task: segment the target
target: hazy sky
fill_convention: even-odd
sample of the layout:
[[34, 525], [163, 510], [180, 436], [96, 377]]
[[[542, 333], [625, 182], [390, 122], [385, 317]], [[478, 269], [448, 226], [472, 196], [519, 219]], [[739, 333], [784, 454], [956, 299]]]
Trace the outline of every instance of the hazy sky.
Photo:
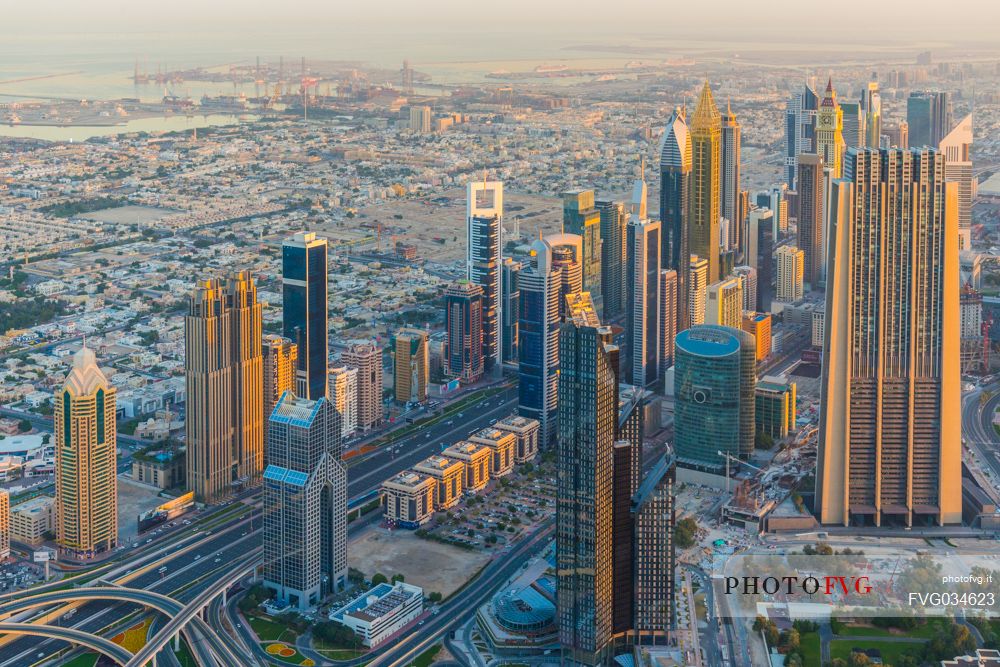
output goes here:
[[44, 31], [184, 30], [190, 32], [215, 32], [221, 30], [248, 30], [262, 35], [268, 30], [301, 30], [308, 33], [329, 29], [334, 34], [346, 28], [408, 32], [463, 29], [475, 34], [496, 35], [499, 30], [536, 33], [558, 32], [564, 38], [577, 31], [591, 36], [605, 29], [709, 40], [770, 37], [791, 33], [795, 39], [827, 43], [856, 41], [882, 34], [888, 41], [911, 43], [949, 43], [955, 47], [968, 38], [986, 46], [1000, 46], [1000, 0], [714, 0], [397, 0], [0, 0], [0, 33], [28, 36]]

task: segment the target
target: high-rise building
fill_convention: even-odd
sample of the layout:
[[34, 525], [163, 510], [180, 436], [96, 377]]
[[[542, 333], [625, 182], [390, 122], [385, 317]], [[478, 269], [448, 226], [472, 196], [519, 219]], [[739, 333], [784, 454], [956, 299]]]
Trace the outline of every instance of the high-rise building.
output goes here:
[[690, 315], [688, 311], [688, 290], [687, 269], [689, 262], [690, 207], [692, 160], [692, 146], [691, 137], [682, 110], [678, 108], [674, 111], [664, 131], [660, 147], [660, 213], [662, 228], [661, 267], [677, 271], [678, 280], [676, 294], [677, 331], [690, 327]]
[[960, 239], [959, 250], [971, 250], [972, 205], [976, 180], [970, 153], [973, 141], [973, 117], [970, 113], [956, 125], [940, 142], [939, 149], [945, 156], [945, 177], [947, 181], [957, 182], [958, 198], [958, 224]]
[[871, 80], [862, 92], [860, 100], [860, 106], [865, 122], [865, 137], [864, 147], [879, 148], [882, 134], [882, 115], [881, 100], [878, 83]]
[[888, 139], [888, 147], [897, 148], [909, 148], [909, 127], [907, 121], [903, 120], [894, 126], [885, 127], [885, 133]]
[[824, 250], [825, 246], [824, 231], [825, 224], [826, 180], [824, 173], [824, 163], [822, 157], [812, 154], [800, 155], [798, 167], [798, 247], [803, 251], [804, 263], [804, 281], [814, 290], [818, 289], [824, 272], [825, 256]]
[[358, 429], [358, 407], [359, 389], [358, 382], [359, 368], [344, 366], [330, 366], [328, 373], [328, 396], [331, 403], [340, 416], [342, 438], [346, 439], [352, 436]]
[[718, 281], [720, 277], [720, 247], [719, 228], [720, 210], [721, 116], [714, 102], [709, 84], [705, 82], [698, 104], [691, 118], [690, 129], [692, 153], [691, 191], [689, 225], [689, 252], [708, 261], [708, 279], [710, 283]]
[[483, 372], [491, 372], [493, 368], [500, 366], [502, 345], [500, 340], [501, 306], [501, 239], [503, 208], [503, 183], [498, 181], [485, 181], [479, 182], [469, 182], [467, 186], [467, 255], [468, 280], [482, 289], [481, 319], [482, 339], [482, 351], [479, 356], [482, 360]]
[[556, 549], [558, 586], [557, 611], [560, 642], [565, 659], [587, 665], [606, 664], [610, 658], [613, 628], [613, 451], [618, 421], [618, 348], [614, 345], [611, 328], [601, 324], [587, 294], [568, 297], [568, 316], [560, 331], [559, 428], [557, 460]]
[[835, 182], [831, 200], [832, 249], [827, 288], [817, 475], [816, 506], [821, 523], [849, 525], [913, 525], [958, 523], [962, 520], [958, 220], [957, 184], [945, 182], [945, 157], [931, 148], [849, 151], [844, 179]]
[[263, 509], [263, 585], [274, 591], [278, 599], [301, 611], [315, 608], [327, 594], [343, 590], [347, 583], [347, 476], [342, 454], [340, 416], [325, 396], [315, 401], [296, 397], [288, 391], [281, 398], [269, 418], [267, 444], [269, 464], [264, 474]]
[[601, 250], [601, 287], [603, 299], [603, 313], [605, 317], [613, 317], [623, 313], [625, 308], [627, 247], [627, 215], [624, 203], [607, 200], [597, 200], [595, 204], [599, 211], [600, 218]]
[[392, 340], [392, 347], [394, 355], [394, 394], [396, 402], [402, 404], [423, 402], [428, 398], [429, 378], [429, 341], [427, 332], [418, 329], [404, 328], [396, 333]]
[[[822, 158], [824, 164], [831, 169], [834, 178], [839, 178], [842, 173], [842, 165], [843, 157], [846, 147], [843, 135], [843, 114], [838, 103], [831, 79], [828, 83], [817, 115], [816, 130], [816, 154]], [[797, 177], [801, 178], [801, 168]], [[798, 191], [798, 179], [795, 186]], [[801, 154], [798, 162], [801, 164]]]
[[298, 365], [296, 395], [314, 400], [324, 395], [327, 387], [326, 373], [329, 353], [328, 330], [328, 312], [327, 239], [317, 239], [315, 233], [299, 233], [284, 241], [282, 248], [283, 334], [298, 345]]
[[951, 105], [947, 92], [911, 92], [907, 100], [907, 107], [908, 145], [917, 148], [925, 146], [932, 147], [937, 147], [953, 127]]
[[708, 285], [705, 312], [705, 324], [718, 325], [734, 328], [740, 328], [742, 320], [744, 299], [742, 282], [739, 278], [733, 277]]
[[757, 307], [757, 285], [758, 275], [756, 270], [752, 266], [744, 265], [734, 267], [733, 275], [742, 281], [743, 293], [743, 311], [755, 311]]
[[541, 444], [546, 447], [555, 442], [557, 427], [559, 356], [559, 303], [561, 291], [561, 273], [553, 266], [552, 249], [543, 239], [532, 242], [530, 264], [522, 270], [520, 278], [521, 299], [519, 361], [519, 414], [537, 420], [541, 425]]
[[746, 459], [752, 452], [754, 445], [754, 399], [756, 356], [754, 337], [739, 329], [704, 324], [679, 333], [676, 340], [675, 409], [675, 449], [679, 465], [719, 473], [724, 472], [726, 461], [718, 452]]
[[357, 369], [357, 428], [364, 431], [382, 425], [384, 418], [383, 393], [383, 366], [381, 349], [370, 343], [354, 344], [342, 354], [341, 361], [344, 365]]
[[754, 310], [762, 312], [769, 312], [771, 308], [774, 268], [773, 249], [775, 241], [773, 218], [773, 214], [768, 208], [760, 208], [751, 211], [749, 215], [748, 234], [748, 246], [747, 255], [748, 263], [757, 273], [757, 301]]
[[431, 115], [431, 107], [424, 105], [415, 105], [409, 107], [409, 129], [415, 133], [422, 134], [429, 134], [432, 128]]
[[457, 377], [464, 383], [471, 383], [480, 379], [484, 373], [483, 340], [484, 301], [482, 287], [469, 281], [461, 280], [449, 286], [445, 294], [447, 346], [446, 365], [446, 374]]
[[660, 274], [660, 281], [661, 295], [660, 299], [662, 328], [661, 339], [663, 348], [661, 354], [661, 366], [664, 371], [673, 365], [673, 344], [677, 331], [677, 300], [676, 296], [678, 279], [678, 272], [673, 269], [661, 269]]
[[741, 328], [746, 332], [754, 336], [756, 353], [756, 358], [758, 362], [765, 360], [771, 354], [771, 315], [767, 313], [746, 312], [744, 315]]
[[742, 229], [742, 220], [739, 207], [740, 195], [741, 127], [728, 102], [726, 110], [721, 116], [721, 134], [720, 201], [721, 216], [729, 221], [728, 248], [737, 250], [743, 248]]
[[775, 439], [783, 438], [795, 430], [796, 412], [796, 383], [789, 381], [787, 377], [764, 376], [757, 384], [755, 392], [755, 410], [756, 430], [767, 434]]
[[550, 250], [552, 266], [560, 274], [560, 288], [559, 311], [560, 318], [565, 317], [565, 296], [578, 294], [583, 291], [583, 281], [582, 264], [580, 259], [583, 255], [582, 239], [579, 235], [562, 233], [549, 235], [543, 238]]
[[707, 300], [708, 278], [708, 261], [692, 254], [690, 257], [688, 274], [689, 280], [689, 301], [687, 305], [690, 318], [691, 326], [704, 324]]
[[276, 334], [268, 334], [263, 337], [262, 347], [263, 380], [264, 394], [263, 405], [265, 422], [282, 394], [286, 391], [295, 391], [295, 385], [298, 350], [297, 345], [289, 339]]
[[501, 338], [502, 352], [501, 356], [504, 363], [516, 363], [518, 359], [518, 324], [520, 316], [520, 301], [519, 276], [524, 264], [509, 258], [504, 259], [501, 269]]
[[0, 490], [0, 560], [5, 560], [10, 557], [11, 521], [11, 517], [9, 493], [7, 490]]
[[600, 211], [596, 208], [593, 190], [573, 190], [562, 193], [563, 207], [563, 224], [564, 232], [580, 236], [582, 240], [582, 254], [579, 259], [582, 271], [582, 290], [590, 293], [595, 306], [600, 313], [603, 309], [601, 276], [602, 246]]
[[802, 92], [793, 94], [788, 102], [786, 110], [785, 173], [785, 182], [789, 187], [794, 188], [797, 175], [797, 159], [800, 154], [815, 152], [815, 144], [816, 118], [819, 105], [819, 98], [813, 87], [807, 84]]
[[676, 562], [674, 535], [675, 518], [674, 487], [676, 475], [676, 465], [673, 456], [664, 456], [652, 467], [633, 498], [632, 507], [635, 534], [634, 553], [634, 628], [638, 643], [645, 645], [667, 644], [674, 626], [676, 604], [674, 595]]
[[629, 262], [628, 267], [628, 303], [626, 323], [626, 333], [631, 363], [631, 384], [644, 388], [654, 386], [661, 377], [662, 335], [662, 319], [660, 274], [661, 226], [660, 221], [641, 219], [633, 214], [628, 227]]
[[[262, 306], [257, 301], [255, 284], [249, 272], [241, 272], [227, 278], [200, 281], [191, 295], [185, 325], [186, 408], [185, 412], [187, 484], [199, 502], [216, 503], [242, 487], [257, 482], [263, 470], [264, 412], [264, 389], [262, 339]], [[325, 367], [320, 376], [325, 380]]]
[[55, 533], [60, 549], [79, 556], [89, 556], [114, 549], [118, 538], [116, 406], [116, 390], [99, 368], [93, 351], [85, 346], [74, 355], [72, 368], [61, 389], [54, 394], [55, 489]]
[[802, 299], [804, 292], [803, 284], [804, 274], [804, 255], [803, 251], [794, 246], [785, 245], [780, 247], [775, 253], [777, 268], [776, 291], [776, 300], [781, 302], [790, 303]]
[[861, 102], [850, 102], [840, 101], [840, 106], [843, 118], [843, 136], [846, 147], [864, 147], [866, 134], [866, 122], [864, 113], [862, 109]]

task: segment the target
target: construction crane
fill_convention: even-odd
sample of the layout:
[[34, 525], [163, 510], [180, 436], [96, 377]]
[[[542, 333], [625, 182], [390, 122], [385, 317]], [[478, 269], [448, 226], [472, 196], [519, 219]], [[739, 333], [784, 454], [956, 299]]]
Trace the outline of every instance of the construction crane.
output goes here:
[[726, 452], [719, 450], [716, 453], [726, 459], [726, 489], [727, 495], [730, 491], [730, 460], [734, 460], [738, 463], [741, 463], [762, 473], [763, 469], [740, 459]]

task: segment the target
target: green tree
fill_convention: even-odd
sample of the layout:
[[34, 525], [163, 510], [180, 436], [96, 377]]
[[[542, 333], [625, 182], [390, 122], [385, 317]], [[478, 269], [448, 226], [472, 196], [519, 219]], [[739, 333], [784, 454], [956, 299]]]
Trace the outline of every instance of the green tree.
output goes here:
[[377, 585], [383, 583], [388, 583], [388, 578], [383, 574], [378, 572], [373, 575], [372, 580], [372, 586]]
[[27, 419], [21, 419], [18, 424], [18, 428], [19, 432], [25, 433], [32, 430], [32, 423]]
[[689, 548], [695, 545], [698, 528], [697, 522], [691, 517], [686, 517], [676, 524], [675, 531], [675, 538], [677, 546], [683, 549]]

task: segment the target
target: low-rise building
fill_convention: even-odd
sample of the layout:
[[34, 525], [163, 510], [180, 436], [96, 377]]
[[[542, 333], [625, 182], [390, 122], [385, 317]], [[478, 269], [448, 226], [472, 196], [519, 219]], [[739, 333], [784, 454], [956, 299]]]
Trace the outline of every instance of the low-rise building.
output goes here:
[[461, 500], [464, 474], [464, 463], [456, 459], [450, 459], [444, 456], [434, 455], [412, 467], [415, 472], [431, 476], [436, 482], [436, 489], [434, 501], [434, 511], [442, 511], [453, 507]]
[[19, 504], [11, 508], [11, 539], [32, 546], [38, 546], [44, 541], [46, 534], [54, 532], [54, 499], [49, 496], [39, 496]]
[[464, 466], [464, 473], [463, 488], [466, 493], [475, 493], [485, 488], [489, 481], [492, 450], [484, 444], [475, 442], [461, 441], [450, 446], [443, 451], [442, 455], [462, 462]]
[[131, 476], [136, 481], [154, 486], [161, 489], [169, 489], [184, 485], [186, 468], [184, 453], [175, 447], [152, 447], [133, 454]]
[[517, 415], [511, 415], [499, 421], [494, 425], [497, 429], [514, 434], [517, 439], [515, 447], [514, 459], [516, 463], [521, 464], [533, 460], [537, 454], [539, 445], [540, 421]]
[[386, 521], [407, 528], [416, 528], [433, 518], [436, 481], [432, 476], [412, 471], [404, 471], [383, 482], [381, 489], [383, 510]]
[[514, 456], [517, 438], [514, 434], [494, 427], [488, 427], [478, 431], [470, 436], [469, 440], [483, 444], [490, 448], [492, 455], [491, 459], [490, 476], [496, 478], [504, 476], [512, 472], [514, 464]]
[[423, 589], [403, 582], [398, 582], [394, 584], [382, 583], [354, 599], [346, 605], [330, 613], [329, 617], [331, 621], [342, 624], [356, 633], [366, 647], [375, 647], [398, 632], [423, 613]]

